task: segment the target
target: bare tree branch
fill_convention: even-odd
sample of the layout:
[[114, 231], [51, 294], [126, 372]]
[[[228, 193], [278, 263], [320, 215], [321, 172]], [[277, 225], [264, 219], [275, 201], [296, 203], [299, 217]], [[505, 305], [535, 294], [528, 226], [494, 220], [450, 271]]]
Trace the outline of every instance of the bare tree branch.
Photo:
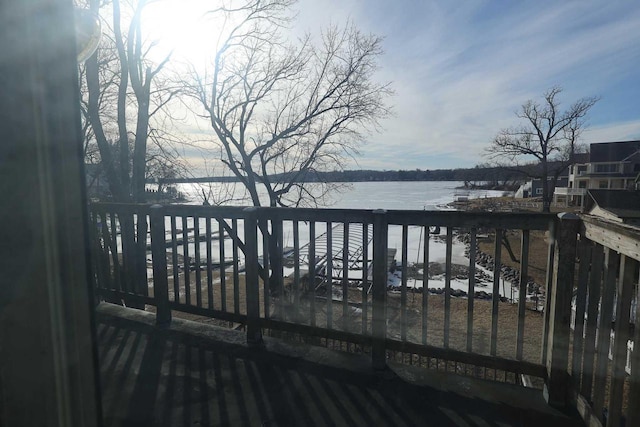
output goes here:
[[[548, 90], [543, 95], [543, 103], [528, 99], [515, 114], [525, 123], [521, 126], [503, 129], [496, 136], [487, 150], [486, 156], [495, 160], [504, 159], [512, 163], [522, 160], [526, 161], [534, 158], [540, 167], [519, 170], [541, 179], [543, 184], [543, 210], [548, 212], [553, 195], [557, 179], [565, 168], [574, 162], [574, 155], [579, 152], [578, 139], [586, 124], [585, 119], [589, 111], [600, 98], [590, 97], [581, 98], [564, 111], [560, 111], [560, 103], [557, 98], [562, 91], [562, 87], [556, 86]], [[550, 185], [547, 178], [552, 178]]]

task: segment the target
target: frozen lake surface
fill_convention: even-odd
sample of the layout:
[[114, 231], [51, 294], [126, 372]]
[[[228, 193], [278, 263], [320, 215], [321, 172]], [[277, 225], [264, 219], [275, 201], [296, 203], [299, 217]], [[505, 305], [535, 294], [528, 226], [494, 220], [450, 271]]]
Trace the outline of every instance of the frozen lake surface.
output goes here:
[[[338, 193], [334, 194], [330, 205], [325, 207], [348, 209], [426, 210], [439, 210], [450, 209], [447, 205], [452, 202], [460, 190], [461, 182], [360, 182], [349, 184]], [[241, 205], [248, 205], [248, 200], [242, 197], [243, 189], [237, 184], [194, 184], [179, 184], [177, 189], [189, 198], [189, 203], [201, 204], [203, 199], [201, 195], [203, 189], [211, 194], [216, 191], [221, 192], [220, 199], [233, 194], [233, 201], [224, 204]], [[409, 265], [423, 263], [424, 243], [424, 228], [417, 226], [409, 226], [407, 230], [408, 241], [406, 258]], [[429, 263], [445, 263], [446, 245], [442, 236], [446, 235], [446, 228], [441, 228], [440, 237], [431, 235], [429, 241]], [[396, 259], [399, 263], [402, 258], [402, 226], [390, 226], [388, 234], [388, 247], [396, 250]], [[465, 253], [465, 245], [454, 238], [452, 249], [452, 263], [465, 266], [469, 266], [469, 260]], [[286, 221], [283, 225], [283, 245], [286, 249], [293, 247], [293, 224]], [[477, 190], [465, 191], [465, 195], [470, 198], [495, 197], [503, 195], [503, 191]], [[308, 224], [299, 222], [300, 246], [304, 247], [309, 241], [309, 233]], [[450, 282], [453, 289], [468, 290], [468, 280], [453, 277]], [[428, 288], [445, 288], [445, 280], [443, 276], [437, 276], [429, 279]], [[325, 223], [316, 223], [316, 243], [321, 241], [326, 229]], [[231, 262], [232, 244], [230, 239], [224, 239], [225, 259]], [[213, 240], [211, 249], [214, 262], [220, 262], [216, 257], [219, 252], [220, 240]], [[411, 288], [420, 288], [424, 285], [421, 279], [407, 278], [407, 286]], [[401, 279], [398, 272], [389, 274], [389, 285], [400, 285]], [[363, 278], [363, 273], [361, 268], [348, 271], [348, 278]], [[357, 252], [363, 243], [351, 238], [349, 252]], [[342, 235], [339, 230], [333, 235], [334, 247], [341, 247]], [[491, 285], [478, 283], [476, 290], [481, 290], [491, 293]], [[196, 243], [192, 242], [188, 244], [188, 254], [193, 257]], [[206, 242], [201, 242], [199, 250], [202, 258], [206, 253]], [[505, 296], [512, 297], [511, 287], [507, 285], [504, 289]], [[337, 270], [341, 276], [341, 262], [334, 266], [334, 278]], [[307, 269], [306, 260], [301, 254], [301, 269]], [[205, 231], [205, 223], [202, 219], [199, 228], [202, 235]], [[293, 268], [284, 268], [285, 276], [293, 273]], [[372, 244], [367, 247], [370, 260], [372, 257]], [[194, 227], [192, 219], [188, 219], [188, 228]], [[492, 274], [481, 267], [476, 265], [477, 270]], [[178, 246], [178, 253], [183, 254], [183, 246]], [[334, 258], [340, 249], [334, 249]], [[258, 251], [262, 255], [262, 246]], [[502, 285], [499, 292], [503, 293]]]

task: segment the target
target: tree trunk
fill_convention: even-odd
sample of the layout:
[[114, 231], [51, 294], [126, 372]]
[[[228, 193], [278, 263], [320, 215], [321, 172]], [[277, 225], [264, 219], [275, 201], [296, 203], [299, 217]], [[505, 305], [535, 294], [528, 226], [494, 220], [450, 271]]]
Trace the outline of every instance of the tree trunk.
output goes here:
[[118, 175], [115, 165], [115, 160], [106, 136], [101, 122], [99, 110], [100, 86], [98, 74], [98, 67], [96, 53], [86, 61], [86, 78], [89, 97], [88, 100], [88, 118], [92, 126], [100, 154], [110, 191], [115, 199], [122, 202], [126, 201], [128, 193], [122, 184]]
[[141, 203], [145, 201], [145, 181], [147, 141], [147, 137], [149, 121], [149, 103], [148, 96], [144, 99], [139, 101], [138, 119], [136, 132], [133, 161], [132, 182], [133, 182], [132, 189], [133, 197], [136, 202]]
[[124, 47], [122, 34], [120, 24], [121, 20], [120, 1], [116, 0], [113, 3], [113, 15], [114, 37], [118, 55], [120, 71], [119, 72], [120, 80], [118, 88], [117, 107], [117, 119], [119, 138], [118, 142], [119, 150], [120, 181], [122, 187], [127, 191], [127, 199], [131, 191], [130, 186], [129, 155], [129, 145], [127, 125], [127, 92], [129, 79], [128, 66], [128, 59]]
[[549, 191], [548, 174], [548, 166], [546, 156], [542, 161], [542, 174], [541, 178], [542, 192], [542, 213], [549, 213], [550, 211]]

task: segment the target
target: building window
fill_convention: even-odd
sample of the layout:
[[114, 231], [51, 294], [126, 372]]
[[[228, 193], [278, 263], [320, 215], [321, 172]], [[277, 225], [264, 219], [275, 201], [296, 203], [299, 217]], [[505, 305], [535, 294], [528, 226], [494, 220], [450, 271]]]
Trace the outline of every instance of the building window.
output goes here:
[[578, 188], [587, 188], [587, 182], [585, 181], [579, 181], [578, 184]]
[[579, 166], [577, 167], [578, 175], [580, 175], [586, 172], [587, 170], [587, 166], [585, 165], [583, 166]]
[[608, 189], [608, 181], [599, 181], [598, 186], [599, 189]]
[[536, 195], [542, 195], [543, 191], [543, 189], [541, 188], [536, 188], [536, 192], [535, 190]]
[[618, 164], [616, 163], [613, 163], [609, 164], [596, 164], [595, 167], [595, 173], [613, 173], [618, 172]]

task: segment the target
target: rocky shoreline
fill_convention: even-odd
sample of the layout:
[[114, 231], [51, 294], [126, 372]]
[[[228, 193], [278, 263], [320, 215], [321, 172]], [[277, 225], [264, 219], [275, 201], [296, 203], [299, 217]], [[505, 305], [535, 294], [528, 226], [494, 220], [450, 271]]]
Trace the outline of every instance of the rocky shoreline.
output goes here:
[[[474, 298], [492, 300], [493, 274], [487, 273], [494, 271], [494, 259], [492, 255], [482, 252], [476, 241], [475, 261], [476, 265], [475, 274]], [[502, 264], [500, 270], [501, 279], [512, 288], [514, 298], [519, 294], [520, 282], [520, 271], [515, 268]], [[544, 288], [529, 277], [526, 283], [526, 293], [532, 301], [539, 303], [544, 297]], [[438, 262], [430, 262], [428, 268], [428, 279], [444, 280], [446, 264]], [[451, 264], [451, 278], [461, 281], [469, 281], [469, 265]], [[407, 279], [422, 280], [424, 264], [415, 263], [407, 267]], [[465, 244], [465, 256], [469, 257], [470, 251], [470, 233], [455, 231], [454, 240]], [[454, 297], [468, 297], [468, 292], [464, 290], [451, 288], [450, 295]], [[439, 295], [444, 293], [446, 289], [439, 287], [428, 287], [429, 293]], [[503, 294], [499, 301], [510, 302], [511, 298]], [[423, 289], [411, 287], [407, 291], [421, 293]], [[391, 291], [398, 290], [398, 286], [388, 286]], [[394, 274], [397, 270], [392, 268], [389, 274]], [[488, 288], [489, 292], [476, 288]]]

